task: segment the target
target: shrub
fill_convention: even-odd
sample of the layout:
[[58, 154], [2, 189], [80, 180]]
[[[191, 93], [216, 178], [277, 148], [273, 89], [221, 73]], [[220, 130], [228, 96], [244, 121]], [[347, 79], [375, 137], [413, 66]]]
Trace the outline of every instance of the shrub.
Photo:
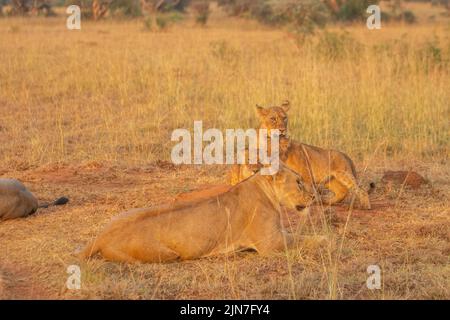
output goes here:
[[224, 7], [227, 12], [231, 15], [236, 16], [240, 16], [247, 13], [251, 12], [255, 7], [261, 4], [261, 2], [265, 2], [265, 0], [218, 0], [217, 2], [219, 6], [220, 6]]
[[312, 34], [316, 27], [323, 27], [326, 23], [329, 17], [329, 12], [325, 5], [321, 2], [313, 0], [309, 0], [301, 1], [289, 0], [291, 1], [285, 1], [284, 6], [281, 2], [279, 10], [282, 12], [286, 12], [287, 19], [292, 25], [295, 31], [302, 34]]
[[197, 24], [202, 25], [206, 25], [207, 22], [209, 18], [210, 12], [209, 2], [205, 1], [201, 1], [203, 2], [198, 2], [193, 5], [193, 10], [195, 11], [196, 15], [195, 19]]
[[404, 11], [403, 11], [401, 15], [401, 20], [402, 20], [409, 24], [412, 24], [416, 22], [416, 17], [412, 11], [408, 10]]
[[170, 25], [178, 22], [184, 19], [183, 15], [177, 12], [174, 12], [170, 13], [161, 13], [156, 15], [155, 19], [155, 23], [159, 30], [166, 30]]
[[381, 11], [381, 21], [384, 22], [389, 22], [392, 18], [391, 14], [387, 13], [389, 12]]
[[150, 7], [156, 8], [158, 12], [168, 12], [173, 11], [184, 12], [187, 7], [190, 3], [190, 0], [162, 0], [164, 1], [158, 0], [141, 0], [143, 1]]
[[261, 1], [251, 7], [250, 15], [258, 20], [259, 22], [270, 25], [278, 25], [282, 24], [286, 21], [286, 17], [276, 11], [273, 4], [266, 1]]
[[113, 1], [112, 1], [109, 7], [111, 14], [118, 16], [136, 17], [142, 15], [141, 8], [139, 0], [115, 0]]
[[240, 53], [237, 49], [231, 46], [228, 42], [223, 40], [213, 41], [210, 43], [211, 55], [221, 63], [225, 64], [229, 70], [235, 70], [238, 64]]
[[339, 34], [325, 31], [321, 35], [317, 44], [317, 52], [328, 60], [337, 60], [346, 57], [357, 58], [362, 49], [362, 45], [358, 41], [351, 37], [348, 33], [344, 32]]
[[159, 30], [165, 30], [167, 27], [169, 23], [169, 19], [166, 16], [162, 15], [158, 15], [155, 20], [157, 27], [158, 25]]
[[[189, 5], [191, 1], [192, 0], [165, 0], [161, 6], [160, 11], [164, 12], [173, 11], [184, 12], [185, 10]], [[157, 0], [158, 3], [161, 0]]]
[[337, 18], [340, 20], [347, 21], [362, 20], [366, 18], [367, 14], [366, 10], [370, 5], [377, 4], [379, 0], [348, 0], [344, 2], [337, 13]]
[[419, 55], [422, 59], [422, 65], [426, 71], [433, 68], [433, 67], [442, 65], [444, 61], [443, 57], [443, 53], [438, 41], [436, 39], [429, 41], [419, 50]]
[[143, 22], [144, 24], [144, 28], [146, 31], [150, 31], [152, 30], [153, 22], [152, 18], [150, 17], [146, 17]]

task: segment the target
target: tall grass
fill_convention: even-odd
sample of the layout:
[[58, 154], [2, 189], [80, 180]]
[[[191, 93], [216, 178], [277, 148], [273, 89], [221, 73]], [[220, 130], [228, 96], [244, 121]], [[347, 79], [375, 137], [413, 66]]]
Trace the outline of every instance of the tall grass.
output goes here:
[[[171, 147], [170, 135], [174, 128], [192, 128], [194, 120], [203, 120], [204, 127], [231, 128], [253, 127], [257, 125], [254, 109], [255, 103], [272, 105], [287, 99], [291, 100], [290, 132], [295, 139], [312, 144], [340, 149], [357, 158], [379, 148], [384, 155], [433, 159], [445, 157], [448, 150], [448, 127], [450, 92], [450, 44], [448, 27], [418, 26], [385, 26], [379, 31], [368, 31], [362, 26], [349, 27], [347, 33], [337, 30], [320, 33], [302, 42], [284, 32], [248, 27], [224, 29], [219, 26], [200, 28], [174, 26], [166, 33], [153, 33], [142, 30], [142, 21], [83, 23], [81, 31], [67, 31], [63, 20], [8, 19], [0, 21], [0, 139], [1, 147], [0, 166], [38, 165], [49, 162], [95, 160], [117, 161], [138, 164], [157, 159], [169, 159]], [[10, 32], [10, 25], [21, 26], [14, 32]]]

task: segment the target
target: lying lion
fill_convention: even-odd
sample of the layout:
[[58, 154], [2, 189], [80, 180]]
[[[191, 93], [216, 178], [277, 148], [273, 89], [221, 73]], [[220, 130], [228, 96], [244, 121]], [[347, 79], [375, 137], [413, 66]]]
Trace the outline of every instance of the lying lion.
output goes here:
[[[351, 194], [355, 196], [355, 205], [363, 209], [371, 209], [368, 192], [364, 190], [358, 185], [356, 171], [353, 161], [345, 154], [339, 151], [312, 146], [291, 140], [288, 136], [287, 132], [289, 103], [287, 101], [280, 106], [265, 108], [257, 106], [257, 113], [261, 121], [260, 128], [266, 129], [270, 132], [271, 129], [278, 129], [280, 133], [279, 150], [280, 159], [290, 168], [298, 173], [308, 185], [314, 186], [318, 190], [328, 189], [330, 192], [325, 196], [320, 197], [322, 202], [326, 204], [334, 204], [340, 202], [345, 199], [347, 195]], [[235, 165], [231, 172], [231, 184], [234, 184], [252, 174], [245, 166], [239, 165]], [[371, 183], [369, 192], [375, 186]]]
[[202, 200], [149, 209], [136, 209], [122, 214], [111, 222], [93, 243], [89, 244], [81, 254], [81, 258], [87, 259], [98, 252], [107, 260], [126, 262], [145, 262], [150, 263], [192, 259], [248, 249], [253, 249], [264, 255], [291, 247], [294, 242], [294, 236], [282, 229], [280, 218], [280, 204], [300, 210], [311, 203], [313, 199], [312, 194], [306, 190], [300, 177], [282, 164], [277, 174], [272, 176], [265, 176], [257, 173], [236, 185], [227, 192]]
[[206, 188], [200, 188], [197, 190], [190, 191], [177, 194], [174, 199], [174, 203], [190, 202], [210, 198], [226, 192], [230, 190], [232, 186], [225, 184], [213, 186]]
[[37, 200], [33, 195], [20, 181], [13, 179], [0, 179], [0, 220], [5, 220], [23, 217], [30, 215], [36, 212], [38, 208], [46, 208], [53, 205], [61, 205], [67, 203], [68, 199], [64, 197], [58, 199], [53, 202], [39, 205]]

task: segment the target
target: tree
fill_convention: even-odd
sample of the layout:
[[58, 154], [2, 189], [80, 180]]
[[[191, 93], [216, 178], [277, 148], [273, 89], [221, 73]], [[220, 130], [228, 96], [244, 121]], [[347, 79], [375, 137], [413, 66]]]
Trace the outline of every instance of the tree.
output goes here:
[[11, 14], [14, 15], [25, 15], [30, 14], [37, 15], [42, 13], [46, 16], [51, 16], [56, 14], [53, 11], [49, 0], [11, 0], [12, 9]]
[[[184, 11], [184, 10], [191, 0], [92, 0], [91, 8], [93, 20], [98, 20], [104, 17], [108, 11], [113, 12], [121, 11], [125, 16], [138, 16], [144, 14], [155, 16], [157, 12], [165, 12], [173, 10], [180, 11]], [[81, 2], [85, 2], [84, 0], [80, 0]]]
[[24, 15], [28, 13], [30, 9], [30, 2], [32, 1], [26, 0], [12, 0], [11, 5], [12, 5], [12, 9], [11, 14], [16, 15]]
[[107, 12], [112, 1], [110, 0], [93, 0], [92, 3], [92, 15], [94, 20], [98, 20], [104, 17]]
[[158, 12], [165, 12], [173, 10], [183, 12], [190, 2], [190, 0], [140, 0], [142, 12], [146, 12], [150, 14], [155, 14]]
[[[339, 19], [344, 21], [348, 21], [361, 20], [366, 18], [366, 12], [367, 8], [371, 5], [377, 4], [379, 0], [343, 0], [339, 2], [338, 1], [339, 9], [335, 15]], [[399, 0], [394, 0], [397, 1]]]

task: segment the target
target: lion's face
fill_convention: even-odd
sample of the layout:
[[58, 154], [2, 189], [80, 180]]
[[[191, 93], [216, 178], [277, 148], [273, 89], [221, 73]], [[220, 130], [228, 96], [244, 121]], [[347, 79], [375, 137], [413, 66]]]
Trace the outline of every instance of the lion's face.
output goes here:
[[269, 177], [272, 181], [272, 185], [280, 203], [285, 206], [289, 208], [294, 209], [301, 210], [310, 205], [313, 201], [314, 197], [311, 191], [307, 188], [302, 179], [299, 175], [285, 166], [280, 164], [280, 167], [278, 173]]
[[[277, 174], [264, 176], [268, 180], [272, 187], [279, 203], [289, 208], [299, 210], [299, 211], [312, 204], [314, 200], [314, 196], [312, 191], [299, 175], [280, 162]], [[241, 166], [242, 170], [241, 174], [243, 174], [246, 178], [256, 174], [260, 174], [261, 164], [250, 165], [249, 163]]]
[[260, 128], [264, 129], [268, 129], [269, 133], [271, 129], [278, 129], [281, 136], [287, 135], [287, 131], [288, 119], [287, 112], [289, 109], [289, 102], [287, 101], [280, 106], [276, 106], [265, 108], [258, 106], [256, 110], [259, 117], [261, 123]]

